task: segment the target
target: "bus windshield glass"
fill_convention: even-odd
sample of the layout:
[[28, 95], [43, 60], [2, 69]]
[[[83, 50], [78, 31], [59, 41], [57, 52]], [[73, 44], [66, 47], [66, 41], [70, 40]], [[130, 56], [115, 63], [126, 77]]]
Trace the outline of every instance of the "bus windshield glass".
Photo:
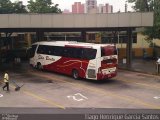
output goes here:
[[103, 57], [104, 56], [117, 55], [117, 50], [115, 46], [104, 46], [106, 47], [101, 47], [101, 56]]
[[32, 45], [32, 47], [31, 48], [27, 50], [27, 56], [30, 58], [34, 57], [37, 46], [38, 45]]

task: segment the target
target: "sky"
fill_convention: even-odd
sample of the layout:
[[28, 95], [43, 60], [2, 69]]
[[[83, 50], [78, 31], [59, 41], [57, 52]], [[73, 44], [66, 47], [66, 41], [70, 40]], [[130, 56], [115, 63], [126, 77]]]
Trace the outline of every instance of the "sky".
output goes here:
[[[120, 10], [122, 12], [124, 12], [125, 8], [125, 1], [127, 0], [97, 0], [98, 4], [101, 4], [110, 3], [108, 4], [113, 5], [113, 12], [116, 12]], [[69, 9], [71, 12], [71, 7], [73, 3], [74, 5], [74, 2], [78, 2], [85, 3], [85, 0], [53, 0], [51, 1], [55, 4], [59, 4], [59, 8], [63, 11], [65, 9]], [[131, 4], [128, 4], [128, 11], [132, 11]], [[19, 0], [20, 1], [23, 1], [24, 4], [26, 4], [28, 3], [26, 2], [30, 0]], [[17, 0], [11, 0], [12, 2], [17, 1], [19, 1]]]

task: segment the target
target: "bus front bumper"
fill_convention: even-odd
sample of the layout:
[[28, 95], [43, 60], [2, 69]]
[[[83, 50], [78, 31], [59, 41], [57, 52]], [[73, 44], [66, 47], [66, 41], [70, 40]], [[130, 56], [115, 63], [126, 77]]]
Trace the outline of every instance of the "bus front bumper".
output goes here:
[[117, 74], [117, 72], [113, 72], [109, 74], [105, 74], [99, 73], [97, 75], [97, 80], [102, 80], [112, 78], [116, 76]]

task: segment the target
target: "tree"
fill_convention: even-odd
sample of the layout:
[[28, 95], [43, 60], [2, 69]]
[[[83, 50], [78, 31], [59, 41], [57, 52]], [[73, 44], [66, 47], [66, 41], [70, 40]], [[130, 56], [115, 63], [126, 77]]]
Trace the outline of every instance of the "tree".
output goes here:
[[147, 40], [160, 39], [160, 6], [159, 8], [160, 4], [160, 0], [128, 0], [129, 3], [134, 3], [134, 6], [132, 7], [135, 11], [142, 12], [148, 12], [150, 11], [154, 12], [154, 23], [153, 27], [146, 27], [146, 28], [143, 33], [143, 34], [148, 36], [147, 39]]
[[22, 4], [24, 3], [21, 1], [20, 1], [18, 2], [13, 3], [13, 9], [14, 11], [12, 12], [17, 13], [27, 13], [26, 6]]
[[2, 14], [13, 13], [13, 6], [11, 1], [9, 0], [0, 0], [0, 14]]
[[31, 0], [29, 1], [28, 2], [28, 6], [27, 4], [29, 11], [29, 12], [34, 13], [61, 13], [61, 11], [58, 7], [58, 4], [54, 5], [53, 4], [51, 0], [34, 0], [36, 1]]
[[0, 0], [0, 14], [4, 14], [15, 13], [26, 13], [27, 12], [26, 7], [26, 5], [25, 7], [21, 1], [13, 3], [9, 0]]
[[140, 12], [153, 11], [153, 0], [128, 0], [129, 3], [133, 3], [136, 5], [132, 6], [133, 9]]

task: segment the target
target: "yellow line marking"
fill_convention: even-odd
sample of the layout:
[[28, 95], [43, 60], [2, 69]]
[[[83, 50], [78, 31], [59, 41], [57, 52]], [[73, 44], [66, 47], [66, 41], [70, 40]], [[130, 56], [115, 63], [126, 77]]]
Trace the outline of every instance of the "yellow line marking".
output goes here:
[[[117, 77], [117, 81], [118, 80], [128, 83], [132, 83], [142, 86], [152, 89], [160, 90], [160, 87], [158, 86], [149, 84], [149, 85], [144, 83], [138, 82], [129, 81], [125, 79], [123, 79], [119, 77]], [[132, 78], [132, 80], [133, 80], [133, 79]]]
[[[53, 106], [57, 106], [58, 108], [65, 109], [65, 107], [61, 105], [47, 99], [41, 97], [33, 93], [26, 90], [22, 90], [22, 92], [37, 99], [44, 102]], [[12, 85], [10, 85], [11, 88], [16, 88]], [[0, 81], [2, 84], [3, 82]]]
[[56, 106], [62, 109], [65, 109], [65, 107], [54, 102], [47, 99], [41, 97], [35, 94], [34, 94], [31, 92], [25, 90], [24, 92], [23, 90], [24, 93], [35, 98], [47, 103], [51, 105]]
[[105, 91], [91, 87], [77, 83], [73, 83], [57, 78], [53, 77], [55, 78], [52, 78], [46, 75], [35, 73], [31, 72], [33, 73], [30, 72], [30, 74], [43, 77], [46, 78], [57, 81], [59, 81], [63, 82], [68, 83], [77, 87], [79, 87], [87, 89], [93, 92], [100, 93], [106, 96], [110, 96], [117, 97], [121, 99], [126, 100], [130, 102], [141, 104], [141, 105], [149, 107], [149, 108], [160, 109], [160, 107], [159, 107], [156, 105], [150, 104], [141, 100], [135, 98], [130, 96], [119, 95], [113, 92]]
[[[138, 99], [133, 98], [133, 97], [121, 95], [119, 95], [113, 92], [105, 91], [93, 88], [94, 87], [89, 87], [84, 85], [78, 84], [78, 87], [79, 86], [94, 92], [99, 93], [100, 93], [106, 96], [111, 95], [109, 96], [117, 97], [121, 99], [127, 100], [128, 101], [137, 103], [142, 105], [147, 106], [151, 108], [160, 109], [160, 107], [156, 107], [158, 106], [156, 105], [149, 104], [145, 102]], [[69, 84], [76, 85], [77, 87], [77, 84], [75, 83], [71, 83]]]
[[130, 73], [137, 73], [139, 75], [151, 76], [156, 78], [160, 78], [160, 76], [152, 74], [142, 73], [138, 73], [135, 71], [130, 71], [119, 69], [117, 70], [122, 71]]
[[[138, 82], [134, 80], [135, 82], [132, 81], [124, 80], [125, 79], [118, 76], [117, 79], [123, 81], [123, 82], [134, 83], [138, 85], [144, 86], [151, 89], [156, 89], [156, 90], [160, 90], [160, 86], [157, 86], [157, 85], [151, 85], [150, 83], [144, 82], [143, 83], [138, 81]], [[145, 74], [145, 73], [138, 73], [138, 75], [152, 76], [151, 77], [154, 77], [154, 79], [157, 78], [159, 79], [160, 77], [155, 75]], [[131, 73], [136, 73], [131, 71], [126, 71]], [[120, 71], [125, 71], [125, 70], [120, 70]], [[132, 79], [133, 80], [133, 79]], [[148, 85], [149, 84], [149, 85]]]

